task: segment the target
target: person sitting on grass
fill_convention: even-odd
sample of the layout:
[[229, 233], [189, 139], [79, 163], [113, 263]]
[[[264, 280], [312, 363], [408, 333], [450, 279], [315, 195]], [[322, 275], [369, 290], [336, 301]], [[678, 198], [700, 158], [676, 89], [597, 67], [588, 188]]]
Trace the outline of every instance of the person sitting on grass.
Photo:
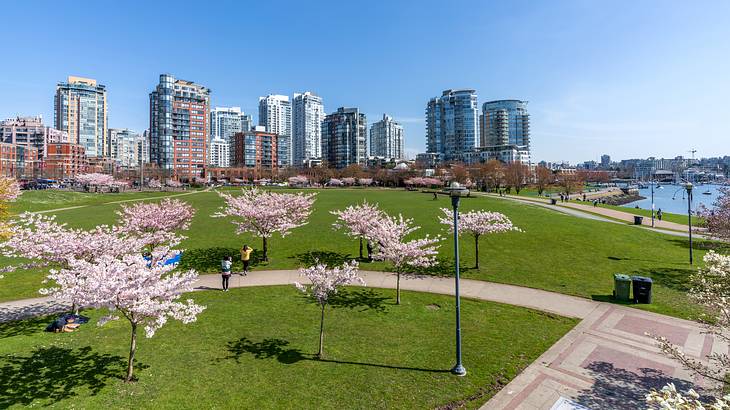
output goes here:
[[51, 331], [55, 333], [69, 333], [75, 331], [80, 325], [77, 323], [75, 323], [75, 317], [70, 317], [66, 318], [65, 316], [60, 317], [47, 327], [46, 331]]
[[227, 256], [221, 261], [222, 279], [222, 287], [224, 292], [227, 292], [229, 287], [229, 281], [231, 274], [232, 260], [232, 256]]
[[244, 244], [241, 250], [241, 259], [243, 263], [243, 270], [242, 274], [243, 276], [247, 275], [249, 269], [250, 259], [251, 253], [253, 252], [253, 248], [249, 247], [247, 244]]

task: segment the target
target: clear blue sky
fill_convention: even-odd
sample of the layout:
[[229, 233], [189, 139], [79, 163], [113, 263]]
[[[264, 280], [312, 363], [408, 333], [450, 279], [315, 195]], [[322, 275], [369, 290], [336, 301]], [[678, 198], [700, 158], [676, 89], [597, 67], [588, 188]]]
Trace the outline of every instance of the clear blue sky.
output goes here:
[[730, 1], [489, 1], [342, 1], [170, 2], [5, 2], [0, 10], [3, 56], [0, 68], [0, 117], [39, 114], [52, 124], [54, 84], [72, 74], [95, 78], [108, 87], [110, 127], [148, 128], [148, 96], [163, 71], [211, 87], [213, 105], [239, 105], [256, 116], [257, 98], [270, 93], [289, 94], [310, 89], [323, 97], [327, 113], [341, 106], [359, 106], [372, 122], [385, 112], [399, 119], [406, 127], [406, 146], [410, 154], [425, 150], [424, 110], [427, 100], [448, 88], [476, 88], [481, 103], [491, 99], [516, 98], [530, 101], [533, 159], [581, 161], [595, 159], [605, 152], [616, 158], [687, 155], [688, 149], [697, 148], [699, 156], [730, 155]]

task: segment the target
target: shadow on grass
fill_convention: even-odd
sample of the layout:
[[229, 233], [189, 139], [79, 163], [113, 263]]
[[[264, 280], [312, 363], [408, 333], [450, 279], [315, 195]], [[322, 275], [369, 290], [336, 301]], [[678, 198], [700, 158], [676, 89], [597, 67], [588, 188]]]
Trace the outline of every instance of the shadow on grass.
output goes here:
[[[360, 311], [373, 310], [380, 312], [386, 312], [386, 305], [393, 305], [392, 298], [384, 296], [372, 289], [340, 289], [337, 293], [329, 298], [328, 303], [332, 308], [343, 308], [356, 309]], [[387, 303], [385, 301], [392, 301]]]
[[[189, 249], [184, 252], [179, 263], [178, 267], [183, 270], [194, 269], [199, 272], [204, 273], [219, 273], [221, 270], [221, 261], [226, 257], [231, 256], [233, 260], [232, 271], [239, 272], [243, 270], [243, 263], [240, 257], [240, 249], [236, 248], [214, 247], [206, 248]], [[255, 267], [264, 263], [263, 258], [263, 252], [255, 249], [251, 255], [250, 264], [251, 268]]]
[[[713, 250], [719, 253], [726, 253], [730, 251], [730, 244], [717, 241], [710, 240], [693, 237], [692, 248], [696, 250]], [[674, 245], [685, 249], [689, 249], [689, 242], [688, 238], [673, 238], [667, 240]]]
[[313, 266], [317, 263], [323, 263], [330, 267], [339, 266], [354, 259], [350, 254], [347, 254], [329, 251], [320, 251], [316, 250], [297, 254], [292, 257], [302, 264], [307, 267]]
[[[92, 395], [99, 393], [110, 381], [120, 380], [126, 368], [125, 361], [123, 357], [95, 352], [89, 347], [82, 347], [77, 349], [54, 347], [39, 347], [29, 356], [20, 356], [12, 355], [0, 356], [0, 408], [6, 408], [15, 405], [29, 406], [36, 400], [48, 401], [45, 405], [55, 404], [59, 401], [74, 397], [78, 388]], [[141, 365], [137, 365], [138, 370], [145, 367]]]
[[678, 390], [684, 392], [693, 387], [691, 383], [684, 380], [672, 377], [658, 370], [647, 368], [640, 368], [635, 371], [631, 371], [615, 366], [611, 363], [599, 361], [590, 363], [586, 368], [592, 375], [595, 381], [592, 387], [581, 391], [575, 401], [580, 404], [592, 409], [623, 409], [632, 410], [646, 407], [645, 396], [652, 389], [659, 390], [668, 383], [674, 383]]
[[227, 349], [230, 355], [222, 359], [231, 359], [240, 362], [240, 358], [245, 354], [249, 354], [258, 359], [274, 359], [283, 364], [293, 364], [303, 360], [327, 363], [383, 368], [398, 370], [406, 370], [427, 372], [434, 373], [445, 373], [451, 371], [442, 369], [431, 369], [390, 365], [350, 361], [336, 360], [323, 358], [318, 360], [314, 354], [305, 354], [299, 349], [291, 348], [288, 341], [280, 338], [270, 338], [264, 339], [260, 342], [254, 342], [245, 337], [239, 339], [228, 343]]
[[57, 315], [46, 315], [48, 316], [37, 317], [0, 323], [0, 339], [17, 336], [21, 336], [30, 335], [43, 332], [47, 326], [57, 318]]
[[637, 270], [632, 273], [633, 275], [644, 276], [652, 278], [653, 282], [664, 287], [683, 292], [688, 292], [690, 288], [689, 277], [696, 272], [696, 269], [681, 268], [654, 268], [649, 270], [645, 269]]

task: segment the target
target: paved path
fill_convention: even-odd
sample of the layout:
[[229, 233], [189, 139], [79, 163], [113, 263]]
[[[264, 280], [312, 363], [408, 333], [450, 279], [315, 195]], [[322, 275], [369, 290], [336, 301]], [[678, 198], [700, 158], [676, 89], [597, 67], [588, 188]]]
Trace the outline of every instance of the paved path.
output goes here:
[[[687, 353], [702, 360], [710, 353], [728, 353], [728, 347], [712, 336], [703, 334], [697, 323], [634, 309], [541, 290], [474, 280], [463, 279], [461, 285], [463, 297], [516, 305], [580, 319], [581, 322], [527, 368], [488, 402], [481, 409], [550, 409], [557, 400], [564, 398], [592, 409], [644, 409], [643, 398], [647, 391], [671, 381], [680, 387], [706, 384], [704, 380], [694, 379], [676, 363], [661, 355], [645, 332], [664, 335], [674, 342], [685, 347]], [[0, 304], [0, 322], [60, 311], [65, 307], [49, 298], [36, 298]], [[304, 280], [294, 269], [273, 271], [255, 271], [244, 277], [234, 275], [230, 282], [230, 287], [285, 285]], [[453, 294], [453, 279], [428, 276], [419, 278], [402, 278], [401, 289], [442, 294]], [[391, 273], [364, 271], [363, 275], [368, 287], [395, 288], [395, 276]], [[220, 274], [201, 275], [196, 285], [196, 290], [220, 290]]]

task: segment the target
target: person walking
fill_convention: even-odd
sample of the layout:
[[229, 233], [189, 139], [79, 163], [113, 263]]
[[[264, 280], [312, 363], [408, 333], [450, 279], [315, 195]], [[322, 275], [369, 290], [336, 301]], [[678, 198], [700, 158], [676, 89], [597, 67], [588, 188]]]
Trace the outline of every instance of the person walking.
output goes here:
[[243, 271], [242, 275], [246, 276], [249, 270], [250, 258], [251, 254], [254, 250], [246, 244], [244, 244], [241, 250], [241, 259], [243, 263]]
[[657, 217], [659, 221], [662, 221], [663, 213], [661, 208], [659, 208], [657, 213]]
[[232, 260], [232, 256], [227, 256], [221, 261], [222, 281], [222, 285], [223, 291], [227, 292], [229, 287], [229, 282], [231, 274]]

